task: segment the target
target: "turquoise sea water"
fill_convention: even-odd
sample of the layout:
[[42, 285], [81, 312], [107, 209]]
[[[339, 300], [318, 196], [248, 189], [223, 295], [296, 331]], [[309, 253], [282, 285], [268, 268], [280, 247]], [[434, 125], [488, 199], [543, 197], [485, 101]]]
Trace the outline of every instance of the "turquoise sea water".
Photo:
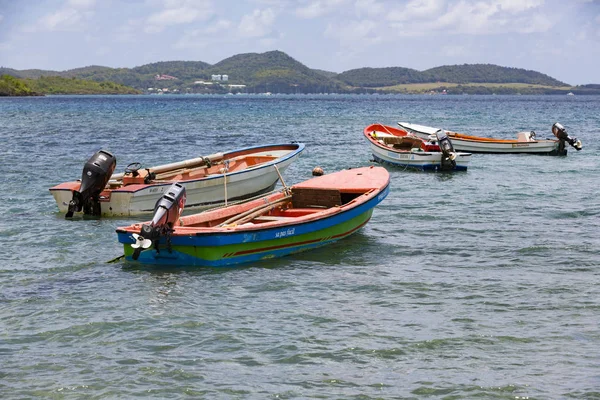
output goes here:
[[[296, 399], [522, 399], [600, 398], [600, 143], [600, 96], [272, 96], [179, 96], [0, 98], [0, 398], [111, 399], [116, 398]], [[133, 220], [63, 219], [47, 189], [60, 182], [80, 178], [84, 162], [101, 147], [117, 155], [118, 171], [134, 160], [149, 166], [257, 144], [299, 141], [308, 145], [303, 155], [283, 176], [289, 185], [309, 178], [313, 166], [322, 166], [326, 172], [370, 164], [371, 155], [361, 130], [373, 122], [393, 125], [398, 121], [420, 123], [479, 135], [510, 138], [522, 130], [536, 130], [538, 137], [551, 137], [550, 127], [557, 120], [584, 143], [584, 150], [561, 157], [525, 155], [473, 155], [468, 172], [449, 174], [414, 172], [391, 168], [391, 191], [367, 226], [354, 235], [331, 246], [276, 260], [225, 269], [174, 268], [137, 268], [122, 262], [106, 263], [122, 253], [114, 231]]]

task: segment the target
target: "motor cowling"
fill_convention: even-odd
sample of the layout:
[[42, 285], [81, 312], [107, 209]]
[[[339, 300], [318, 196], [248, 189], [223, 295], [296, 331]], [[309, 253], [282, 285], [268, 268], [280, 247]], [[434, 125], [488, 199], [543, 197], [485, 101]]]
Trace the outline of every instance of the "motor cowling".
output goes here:
[[139, 235], [135, 234], [133, 235], [136, 241], [132, 246], [135, 250], [133, 254], [133, 259], [137, 259], [141, 251], [150, 247], [152, 243], [157, 244], [161, 236], [166, 235], [168, 236], [181, 215], [185, 205], [186, 197], [186, 190], [184, 186], [178, 183], [174, 183], [162, 197], [157, 202], [154, 209], [154, 214], [150, 223], [142, 225]]
[[562, 147], [564, 150], [564, 142], [568, 143], [578, 151], [582, 149], [582, 145], [581, 141], [576, 138], [571, 138], [562, 124], [557, 122], [553, 124], [552, 129], [553, 134], [562, 142]]
[[100, 194], [104, 189], [116, 167], [116, 157], [104, 150], [100, 150], [89, 159], [84, 166], [79, 190], [73, 192], [72, 200], [69, 203], [66, 219], [72, 217], [75, 212], [83, 211], [85, 215], [89, 215], [100, 216], [101, 214], [99, 199]]
[[456, 153], [454, 149], [451, 141], [446, 132], [440, 129], [435, 133], [438, 144], [442, 153], [442, 157], [441, 164], [442, 170], [450, 170], [456, 168]]

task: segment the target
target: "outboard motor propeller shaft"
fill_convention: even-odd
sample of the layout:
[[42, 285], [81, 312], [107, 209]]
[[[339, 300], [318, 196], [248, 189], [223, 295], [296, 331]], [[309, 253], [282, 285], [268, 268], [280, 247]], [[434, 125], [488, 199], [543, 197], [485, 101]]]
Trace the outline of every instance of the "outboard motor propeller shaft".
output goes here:
[[560, 140], [559, 147], [559, 151], [564, 151], [564, 142], [568, 143], [577, 150], [579, 151], [582, 149], [582, 145], [581, 141], [576, 138], [571, 138], [568, 134], [565, 128], [559, 123], [557, 122], [553, 124], [552, 129], [553, 134]]
[[456, 162], [455, 160], [457, 155], [454, 149], [451, 141], [445, 131], [439, 129], [435, 134], [440, 148], [442, 153], [441, 166], [441, 170], [453, 170], [456, 166]]
[[78, 191], [73, 191], [72, 199], [69, 203], [66, 218], [72, 217], [75, 212], [84, 211], [84, 214], [98, 216], [102, 215], [99, 200], [99, 196], [108, 182], [116, 166], [116, 158], [110, 153], [101, 149], [91, 157], [85, 164], [83, 169], [80, 187]]
[[138, 258], [141, 251], [148, 248], [154, 243], [158, 251], [158, 242], [161, 236], [167, 236], [167, 245], [170, 251], [170, 235], [184, 208], [186, 199], [186, 190], [184, 186], [178, 183], [174, 183], [162, 197], [157, 202], [154, 209], [154, 214], [151, 222], [147, 224], [143, 224], [139, 235], [135, 234], [133, 235], [137, 242], [131, 245], [135, 249], [132, 256], [135, 261]]

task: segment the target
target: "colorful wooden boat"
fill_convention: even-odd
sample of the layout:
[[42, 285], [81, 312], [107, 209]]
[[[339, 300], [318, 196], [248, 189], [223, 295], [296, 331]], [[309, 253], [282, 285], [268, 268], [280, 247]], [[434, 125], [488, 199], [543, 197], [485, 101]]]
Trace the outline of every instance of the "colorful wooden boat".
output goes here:
[[372, 153], [376, 162], [407, 168], [438, 171], [467, 170], [471, 155], [470, 153], [455, 152], [449, 139], [445, 136], [423, 139], [402, 129], [380, 124], [371, 124], [364, 129], [363, 133], [370, 144]]
[[[474, 153], [523, 153], [557, 155], [567, 155], [567, 150], [565, 147], [565, 141], [578, 150], [582, 148], [581, 142], [575, 138], [570, 138], [563, 126], [557, 123], [553, 125], [552, 130], [557, 139], [537, 139], [534, 131], [526, 132], [519, 132], [516, 139], [503, 139], [491, 138], [468, 135], [456, 132], [446, 131], [447, 134], [451, 139], [455, 149], [459, 151], [464, 151]], [[403, 122], [397, 124], [403, 129], [415, 135], [425, 139], [430, 137], [441, 129], [437, 128]]]
[[158, 204], [152, 222], [117, 228], [118, 241], [123, 244], [125, 259], [145, 264], [188, 265], [215, 267], [232, 265], [283, 256], [323, 246], [341, 239], [357, 231], [369, 221], [375, 206], [385, 198], [389, 191], [389, 174], [384, 168], [371, 166], [341, 171], [316, 177], [265, 197], [180, 218], [178, 214], [186, 197], [176, 186], [160, 200], [163, 204]]
[[80, 181], [66, 182], [50, 188], [60, 211], [70, 217], [76, 212], [98, 216], [131, 216], [152, 213], [157, 201], [174, 182], [179, 182], [187, 188], [187, 209], [204, 209], [222, 204], [226, 201], [235, 201], [259, 195], [273, 190], [280, 176], [305, 148], [304, 144], [294, 143], [251, 147], [143, 169], [139, 163], [130, 164], [123, 173], [112, 175], [116, 164], [116, 158], [106, 151], [98, 151], [86, 164]]

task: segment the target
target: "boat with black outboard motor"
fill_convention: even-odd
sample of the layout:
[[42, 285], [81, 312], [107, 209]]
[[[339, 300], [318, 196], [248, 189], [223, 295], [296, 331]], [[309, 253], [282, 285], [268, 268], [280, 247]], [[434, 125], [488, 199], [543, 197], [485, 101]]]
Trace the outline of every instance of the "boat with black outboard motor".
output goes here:
[[363, 134], [370, 144], [372, 154], [376, 162], [407, 168], [438, 171], [466, 171], [472, 154], [469, 153], [455, 151], [451, 139], [441, 130], [427, 139], [423, 139], [402, 129], [380, 124], [372, 124], [363, 129]]
[[66, 182], [50, 188], [60, 211], [66, 213], [67, 219], [77, 213], [93, 216], [133, 216], [152, 213], [157, 200], [176, 182], [186, 187], [188, 209], [204, 209], [260, 195], [273, 190], [281, 175], [306, 147], [301, 143], [288, 143], [257, 146], [204, 156], [168, 164], [145, 168], [139, 162], [128, 164], [123, 173], [113, 174], [116, 164], [116, 159], [109, 151], [101, 150], [94, 154], [85, 164], [80, 181]]
[[364, 226], [370, 219], [374, 209], [389, 193], [389, 174], [385, 168], [372, 166], [345, 170], [319, 176], [257, 199], [181, 217], [186, 188], [173, 185], [156, 205], [153, 220], [116, 229], [118, 240], [123, 246], [125, 259], [132, 262], [155, 265], [189, 265], [213, 267], [226, 266], [283, 256], [333, 243], [354, 233]]
[[[517, 139], [508, 139], [490, 138], [470, 135], [449, 131], [445, 131], [451, 140], [455, 149], [459, 151], [464, 151], [472, 153], [523, 153], [530, 154], [563, 155], [567, 154], [566, 144], [568, 144], [578, 151], [582, 149], [582, 142], [576, 138], [569, 136], [563, 125], [557, 122], [553, 124], [551, 130], [556, 139], [538, 139], [535, 131], [517, 132]], [[404, 122], [398, 122], [399, 127], [423, 139], [431, 138], [440, 129], [432, 127]]]

